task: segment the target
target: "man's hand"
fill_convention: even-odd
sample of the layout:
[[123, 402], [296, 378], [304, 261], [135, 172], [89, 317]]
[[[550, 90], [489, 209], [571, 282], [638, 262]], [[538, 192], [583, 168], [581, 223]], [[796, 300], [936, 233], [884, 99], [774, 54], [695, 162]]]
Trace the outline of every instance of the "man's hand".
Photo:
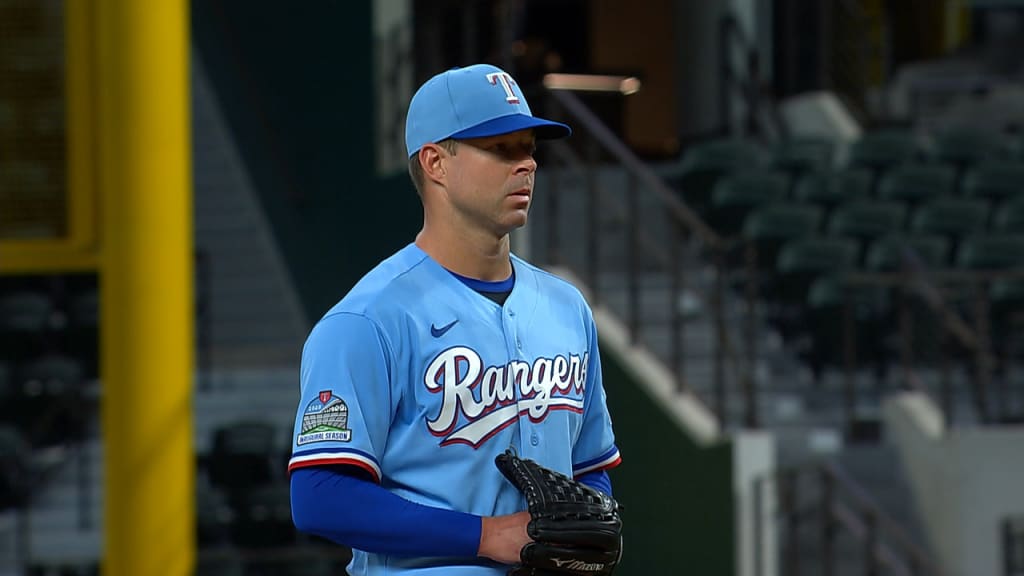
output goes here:
[[482, 518], [481, 538], [478, 552], [479, 556], [488, 558], [504, 564], [514, 565], [521, 563], [520, 554], [523, 547], [532, 540], [527, 534], [527, 525], [531, 518], [529, 512], [525, 511], [507, 515]]

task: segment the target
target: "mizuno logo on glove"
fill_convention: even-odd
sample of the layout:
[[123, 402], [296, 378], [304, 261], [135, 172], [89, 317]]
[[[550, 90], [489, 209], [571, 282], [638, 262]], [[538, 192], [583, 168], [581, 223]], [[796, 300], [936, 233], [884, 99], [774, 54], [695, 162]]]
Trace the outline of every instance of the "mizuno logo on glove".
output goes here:
[[552, 558], [552, 562], [559, 568], [565, 568], [574, 570], [593, 571], [599, 571], [603, 569], [605, 565], [602, 563], [588, 563], [574, 559], [563, 560], [556, 558]]

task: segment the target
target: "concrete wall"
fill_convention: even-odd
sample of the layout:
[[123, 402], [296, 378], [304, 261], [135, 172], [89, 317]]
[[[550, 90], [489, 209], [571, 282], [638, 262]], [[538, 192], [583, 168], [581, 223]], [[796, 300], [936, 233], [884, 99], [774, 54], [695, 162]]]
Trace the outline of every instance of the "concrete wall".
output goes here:
[[732, 434], [733, 452], [733, 488], [735, 496], [736, 530], [736, 576], [776, 576], [778, 541], [776, 525], [774, 518], [777, 508], [773, 490], [761, 490], [760, 500], [755, 493], [758, 488], [757, 479], [771, 478], [776, 468], [776, 448], [775, 437], [771, 432], [758, 430], [742, 430]]
[[915, 503], [933, 555], [951, 576], [1002, 576], [1001, 525], [1006, 516], [1024, 514], [1024, 426], [947, 429], [937, 408], [923, 394], [907, 393], [888, 400], [884, 407], [884, 422], [887, 440], [898, 447], [915, 499]]

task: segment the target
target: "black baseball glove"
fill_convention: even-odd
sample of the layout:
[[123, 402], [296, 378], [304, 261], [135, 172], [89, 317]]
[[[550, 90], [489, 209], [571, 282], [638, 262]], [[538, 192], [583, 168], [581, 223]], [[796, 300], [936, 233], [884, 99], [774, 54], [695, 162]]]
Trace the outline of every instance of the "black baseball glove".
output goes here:
[[496, 457], [495, 462], [498, 469], [525, 497], [531, 518], [527, 528], [528, 535], [535, 541], [524, 546], [520, 553], [521, 565], [510, 571], [509, 576], [551, 576], [573, 575], [582, 576], [611, 574], [621, 557], [621, 506], [609, 495], [542, 466], [533, 460], [520, 458], [510, 450]]

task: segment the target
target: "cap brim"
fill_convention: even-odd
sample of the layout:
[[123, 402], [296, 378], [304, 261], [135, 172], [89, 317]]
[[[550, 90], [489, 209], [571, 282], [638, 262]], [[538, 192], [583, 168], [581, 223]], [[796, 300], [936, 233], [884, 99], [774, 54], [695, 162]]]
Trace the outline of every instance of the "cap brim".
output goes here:
[[526, 129], [533, 129], [536, 138], [541, 140], [558, 139], [570, 136], [572, 131], [568, 125], [536, 117], [519, 114], [514, 114], [496, 118], [454, 133], [449, 137], [457, 139], [479, 138], [506, 134]]

